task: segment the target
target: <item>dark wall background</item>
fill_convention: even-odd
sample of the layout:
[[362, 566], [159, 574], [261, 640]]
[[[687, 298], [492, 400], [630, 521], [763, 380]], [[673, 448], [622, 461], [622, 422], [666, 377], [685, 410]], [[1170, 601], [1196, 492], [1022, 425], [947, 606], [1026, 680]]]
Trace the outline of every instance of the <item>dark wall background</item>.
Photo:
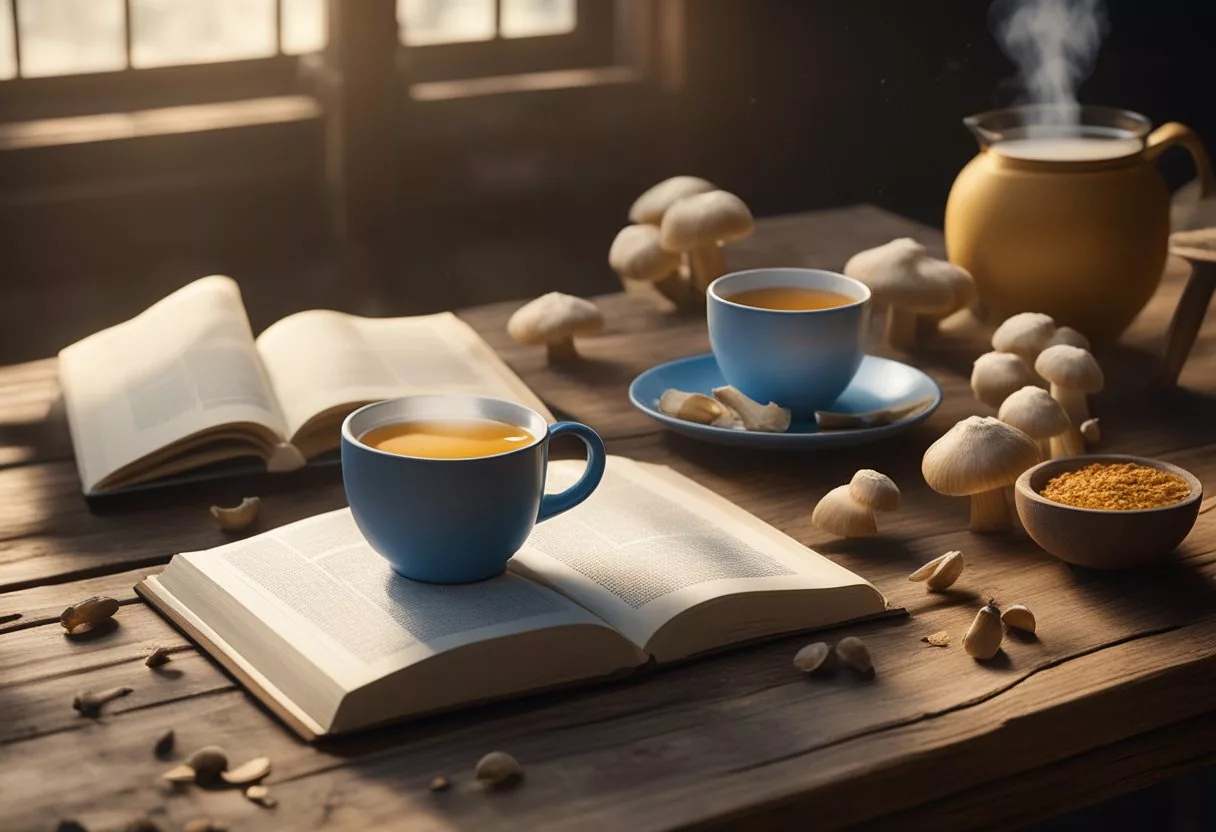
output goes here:
[[[403, 212], [396, 269], [382, 281], [352, 281], [347, 257], [327, 230], [323, 129], [310, 123], [0, 153], [0, 362], [42, 357], [101, 327], [125, 319], [191, 279], [210, 273], [229, 273], [241, 282], [255, 331], [293, 311], [320, 305], [368, 314], [410, 314], [538, 294], [555, 288], [590, 295], [619, 285], [605, 263], [607, 248], [634, 197], [658, 179], [676, 173], [698, 173], [743, 196], [760, 216], [868, 201], [938, 226], [952, 179], [977, 148], [961, 118], [1017, 99], [1016, 72], [990, 35], [987, 0], [686, 0], [686, 83], [680, 93], [655, 97], [626, 86], [589, 97], [576, 90], [552, 95], [472, 98], [407, 107], [401, 130]], [[1191, 124], [1216, 150], [1216, 2], [1207, 0], [1107, 0], [1110, 30], [1079, 98]], [[1184, 153], [1165, 159], [1166, 176], [1177, 185], [1192, 175]]]

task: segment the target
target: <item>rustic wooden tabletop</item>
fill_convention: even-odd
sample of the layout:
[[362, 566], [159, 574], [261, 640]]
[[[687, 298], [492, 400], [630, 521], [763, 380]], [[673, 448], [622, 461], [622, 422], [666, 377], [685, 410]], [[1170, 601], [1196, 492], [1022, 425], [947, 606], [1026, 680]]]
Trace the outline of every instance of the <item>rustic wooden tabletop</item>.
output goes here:
[[[207, 484], [90, 507], [83, 501], [59, 407], [53, 360], [0, 369], [0, 613], [22, 616], [0, 625], [0, 828], [49, 830], [68, 817], [97, 832], [147, 816], [165, 831], [208, 816], [235, 829], [601, 829], [879, 827], [898, 814], [901, 829], [1009, 828], [1135, 788], [1212, 761], [1216, 742], [1216, 511], [1207, 511], [1169, 565], [1136, 573], [1102, 574], [1072, 568], [1040, 552], [1024, 535], [978, 536], [968, 533], [966, 501], [936, 495], [920, 479], [922, 451], [957, 419], [985, 410], [971, 398], [967, 382], [971, 361], [985, 349], [986, 330], [965, 319], [934, 338], [914, 360], [940, 381], [946, 402], [927, 423], [896, 439], [853, 450], [777, 454], [706, 446], [673, 435], [631, 410], [624, 391], [632, 377], [657, 362], [708, 350], [703, 319], [672, 314], [641, 294], [599, 298], [608, 322], [603, 336], [583, 342], [584, 363], [565, 369], [548, 368], [541, 351], [514, 345], [503, 329], [511, 304], [469, 310], [465, 316], [555, 411], [601, 430], [611, 452], [671, 465], [872, 581], [910, 616], [840, 629], [867, 639], [878, 671], [873, 681], [804, 678], [790, 664], [806, 637], [787, 638], [666, 669], [640, 679], [502, 703], [309, 746], [297, 739], [131, 592], [132, 585], [176, 553], [223, 543], [206, 506], [255, 492], [263, 496], [263, 529], [345, 504], [337, 468], [283, 478]], [[1157, 350], [1186, 275], [1184, 263], [1172, 260], [1161, 289], [1121, 343], [1099, 353], [1109, 387], [1091, 401], [1104, 429], [1101, 450], [1154, 456], [1181, 464], [1216, 486], [1216, 313], [1210, 316], [1175, 391], [1156, 388]], [[727, 250], [732, 268], [771, 264], [838, 267], [856, 250], [908, 234], [940, 249], [940, 233], [870, 206], [762, 220], [754, 237]], [[236, 758], [270, 755], [275, 809], [260, 808], [233, 791], [170, 790], [152, 746], [171, 727], [182, 750], [218, 743]], [[815, 500], [863, 466], [885, 471], [903, 488], [904, 504], [877, 538], [834, 540], [809, 525]], [[958, 644], [978, 605], [988, 597], [1030, 605], [1040, 620], [1037, 640], [1007, 639], [1003, 657], [985, 666], [970, 660]], [[121, 599], [116, 628], [69, 641], [56, 620], [65, 605], [96, 593]], [[486, 794], [470, 785], [472, 763], [495, 748], [512, 752], [526, 768], [526, 782], [514, 791]], [[904, 579], [913, 567], [952, 548], [965, 552], [969, 566], [956, 591], [936, 595]], [[71, 708], [74, 693], [119, 685], [135, 688], [94, 721]], [[172, 662], [158, 672], [142, 662], [157, 644], [172, 649]], [[955, 638], [944, 650], [921, 643], [921, 637], [942, 629]], [[432, 795], [426, 785], [437, 774], [453, 780], [451, 791]]]

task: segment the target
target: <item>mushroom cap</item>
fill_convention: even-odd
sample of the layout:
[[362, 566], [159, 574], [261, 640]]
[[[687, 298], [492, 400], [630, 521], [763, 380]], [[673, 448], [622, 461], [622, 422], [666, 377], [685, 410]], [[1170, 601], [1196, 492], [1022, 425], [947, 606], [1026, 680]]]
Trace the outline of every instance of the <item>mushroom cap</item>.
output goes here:
[[629, 211], [629, 218], [633, 223], [658, 225], [666, 212], [676, 201], [688, 196], [715, 190], [716, 186], [706, 180], [699, 177], [684, 175], [677, 175], [664, 180], [651, 187], [636, 199]]
[[979, 357], [974, 363], [970, 381], [973, 392], [977, 399], [993, 408], [999, 408], [1008, 396], [1025, 386], [1032, 384], [1035, 380], [1034, 374], [1022, 358], [1013, 353], [989, 352]]
[[603, 318], [597, 307], [588, 300], [557, 292], [550, 292], [526, 304], [515, 312], [508, 321], [507, 329], [512, 338], [523, 344], [549, 343], [571, 337], [594, 334], [602, 328]]
[[849, 484], [849, 494], [853, 500], [875, 511], [891, 511], [897, 509], [900, 503], [901, 493], [898, 487], [890, 477], [871, 469], [861, 469], [855, 473]]
[[685, 252], [697, 247], [738, 239], [750, 235], [754, 227], [754, 220], [750, 211], [744, 202], [734, 194], [719, 189], [685, 197], [672, 205], [664, 215], [660, 227], [662, 247], [671, 252]]
[[947, 261], [925, 256], [917, 262], [916, 267], [921, 276], [925, 279], [942, 283], [950, 286], [953, 293], [952, 312], [964, 308], [974, 299], [976, 292], [973, 278], [968, 271]]
[[1033, 439], [1039, 440], [1048, 439], [1064, 432], [1070, 427], [1071, 421], [1061, 405], [1043, 388], [1029, 384], [1009, 395], [1000, 406], [998, 419], [1024, 432]]
[[812, 514], [812, 525], [819, 529], [841, 537], [863, 537], [877, 532], [877, 521], [873, 510], [855, 501], [850, 495], [850, 485], [843, 485], [830, 490], [816, 505]]
[[865, 284], [871, 291], [875, 301], [918, 312], [933, 312], [944, 313], [951, 310], [955, 302], [955, 289], [952, 283], [942, 278], [936, 267], [929, 266], [922, 272], [922, 260], [926, 260], [924, 247], [911, 238], [898, 238], [880, 246], [855, 254], [845, 265], [844, 274]]
[[1059, 344], [1047, 348], [1040, 353], [1035, 363], [1035, 371], [1049, 382], [1062, 388], [1078, 390], [1087, 393], [1094, 393], [1100, 391], [1104, 385], [1103, 373], [1093, 356], [1085, 349], [1065, 344]]
[[630, 225], [621, 230], [612, 243], [609, 253], [609, 265], [624, 278], [648, 282], [661, 281], [679, 268], [679, 255], [663, 250], [659, 243], [659, 228], [653, 225]]
[[1089, 350], [1091, 345], [1089, 340], [1084, 335], [1074, 328], [1066, 326], [1058, 327], [1046, 346], [1048, 347], [1060, 344], [1065, 344]]
[[1037, 355], [1047, 344], [1056, 331], [1055, 323], [1051, 317], [1042, 313], [1027, 312], [1014, 315], [1004, 321], [995, 331], [992, 338], [993, 349], [999, 352], [1018, 353], [1029, 355]]
[[1040, 461], [1038, 444], [1021, 430], [992, 417], [971, 416], [959, 422], [927, 449], [922, 460], [922, 472], [927, 484], [937, 492], [951, 496], [967, 496], [997, 489], [1012, 483], [1027, 469]]

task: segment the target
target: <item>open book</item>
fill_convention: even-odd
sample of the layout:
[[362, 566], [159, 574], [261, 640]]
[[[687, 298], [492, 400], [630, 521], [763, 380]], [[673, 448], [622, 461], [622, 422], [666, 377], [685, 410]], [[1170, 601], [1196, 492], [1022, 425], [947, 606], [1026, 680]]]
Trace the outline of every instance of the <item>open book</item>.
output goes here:
[[[650, 662], [673, 662], [745, 641], [882, 614], [887, 604], [875, 587], [673, 470], [612, 456], [598, 490], [582, 506], [539, 525], [504, 575], [481, 583], [451, 586], [418, 583], [396, 575], [362, 538], [346, 508], [204, 552], [177, 554], [162, 573], [143, 580], [136, 590], [193, 638], [301, 735], [311, 738], [497, 698], [626, 673]], [[565, 488], [581, 474], [582, 461], [552, 462], [547, 488]]]
[[552, 419], [542, 403], [469, 326], [450, 313], [407, 318], [367, 319], [331, 311], [311, 310], [283, 318], [254, 339], [236, 282], [227, 277], [211, 276], [195, 281], [126, 322], [97, 333], [61, 351], [59, 358], [60, 379], [81, 480], [86, 493], [104, 492], [170, 476], [222, 461], [251, 456], [263, 460], [270, 471], [292, 470], [321, 453], [338, 448], [341, 421], [361, 404], [412, 393], [477, 393], [516, 400]]

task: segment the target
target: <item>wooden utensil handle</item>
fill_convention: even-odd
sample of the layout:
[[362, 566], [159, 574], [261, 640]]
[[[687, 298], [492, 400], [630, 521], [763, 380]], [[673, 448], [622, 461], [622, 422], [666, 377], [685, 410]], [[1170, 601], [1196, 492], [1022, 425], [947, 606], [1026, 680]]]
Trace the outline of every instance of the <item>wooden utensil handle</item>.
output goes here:
[[1191, 261], [1192, 273], [1186, 285], [1168, 329], [1163, 365], [1163, 382], [1169, 386], [1174, 386], [1194, 344], [1216, 288], [1216, 263]]

